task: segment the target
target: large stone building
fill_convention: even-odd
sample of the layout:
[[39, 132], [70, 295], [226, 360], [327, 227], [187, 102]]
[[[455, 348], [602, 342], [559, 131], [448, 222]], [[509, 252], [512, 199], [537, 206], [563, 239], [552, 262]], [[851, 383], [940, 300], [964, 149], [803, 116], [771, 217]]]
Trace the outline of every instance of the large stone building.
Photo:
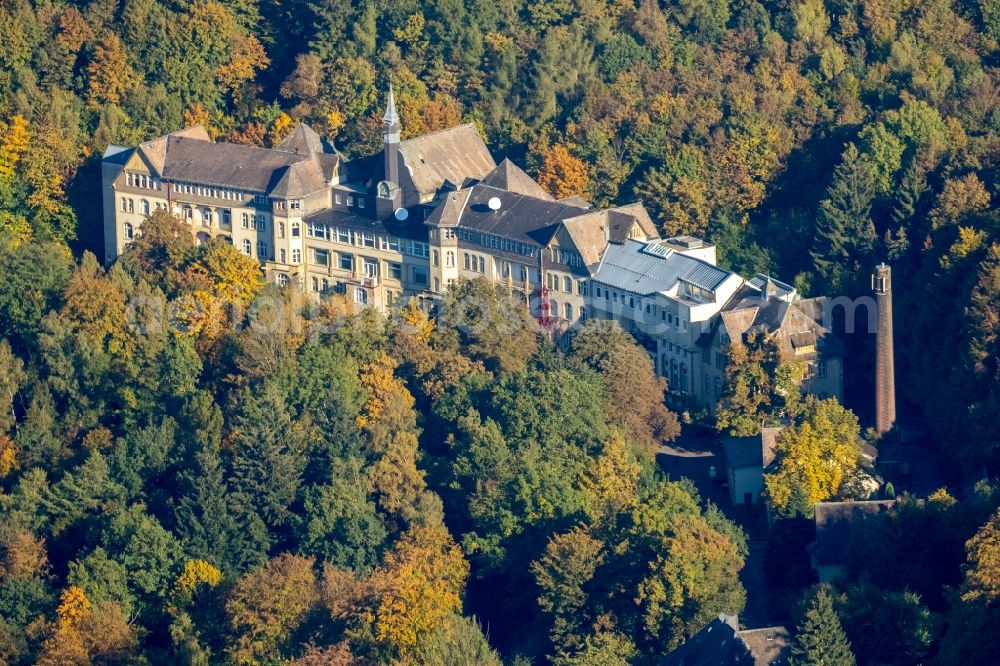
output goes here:
[[212, 142], [203, 127], [192, 127], [134, 147], [109, 146], [102, 161], [106, 260], [113, 260], [140, 230], [146, 214], [167, 208], [188, 222], [199, 244], [218, 236], [259, 261], [269, 280], [318, 294], [341, 293], [356, 303], [387, 310], [404, 297], [415, 296], [430, 304], [459, 279], [482, 277], [505, 285], [525, 302], [544, 327], [558, 336], [588, 317], [618, 320], [649, 352], [659, 373], [668, 378], [672, 399], [679, 405], [713, 408], [722, 390], [727, 344], [739, 344], [752, 331], [774, 336], [787, 356], [808, 365], [807, 391], [841, 397], [840, 348], [823, 324], [819, 302], [800, 299], [793, 288], [761, 275], [749, 281], [716, 265], [715, 246], [690, 236], [662, 239], [641, 202], [599, 211], [578, 196], [557, 201], [508, 159], [497, 164], [473, 125], [464, 125], [403, 141], [391, 89], [384, 119], [384, 148], [379, 154], [349, 161], [303, 123], [275, 149]]

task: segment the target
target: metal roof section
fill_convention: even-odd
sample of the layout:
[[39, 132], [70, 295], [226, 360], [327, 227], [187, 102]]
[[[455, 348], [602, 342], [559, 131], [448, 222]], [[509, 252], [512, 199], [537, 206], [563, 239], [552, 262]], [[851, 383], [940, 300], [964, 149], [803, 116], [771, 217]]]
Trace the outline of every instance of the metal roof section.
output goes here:
[[628, 240], [621, 244], [609, 244], [595, 275], [595, 279], [610, 286], [642, 295], [672, 291], [681, 281], [709, 291], [715, 291], [732, 273], [699, 259], [663, 247], [659, 244]]

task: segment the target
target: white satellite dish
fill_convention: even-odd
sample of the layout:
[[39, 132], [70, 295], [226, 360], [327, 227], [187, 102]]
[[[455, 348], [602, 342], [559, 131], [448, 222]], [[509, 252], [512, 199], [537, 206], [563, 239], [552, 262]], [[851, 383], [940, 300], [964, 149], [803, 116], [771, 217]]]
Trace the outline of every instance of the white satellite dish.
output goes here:
[[394, 212], [394, 216], [396, 220], [401, 221], [405, 221], [408, 217], [409, 214], [407, 208], [397, 208]]
[[488, 201], [488, 207], [493, 211], [498, 211], [501, 207], [501, 200], [497, 197], [491, 197]]

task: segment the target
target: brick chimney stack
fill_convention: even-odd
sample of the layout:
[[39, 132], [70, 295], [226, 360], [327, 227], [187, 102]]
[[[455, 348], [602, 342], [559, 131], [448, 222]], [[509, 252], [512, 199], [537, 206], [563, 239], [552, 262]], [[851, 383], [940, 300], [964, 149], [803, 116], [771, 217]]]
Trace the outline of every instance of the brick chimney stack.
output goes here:
[[892, 307], [891, 268], [887, 264], [882, 263], [876, 267], [872, 277], [872, 287], [875, 294], [877, 308], [876, 351], [876, 375], [875, 382], [876, 400], [875, 429], [880, 435], [892, 429], [896, 418], [895, 398]]

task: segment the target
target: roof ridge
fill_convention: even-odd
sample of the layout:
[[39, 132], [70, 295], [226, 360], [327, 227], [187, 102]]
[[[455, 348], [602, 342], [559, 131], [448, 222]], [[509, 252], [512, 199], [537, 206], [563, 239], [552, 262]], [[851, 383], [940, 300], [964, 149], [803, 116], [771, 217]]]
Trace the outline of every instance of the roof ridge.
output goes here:
[[462, 123], [450, 127], [441, 129], [436, 131], [409, 138], [401, 141], [400, 143], [403, 144], [424, 138], [430, 137], [457, 129], [467, 127], [472, 128], [478, 136], [478, 131], [473, 123]]

